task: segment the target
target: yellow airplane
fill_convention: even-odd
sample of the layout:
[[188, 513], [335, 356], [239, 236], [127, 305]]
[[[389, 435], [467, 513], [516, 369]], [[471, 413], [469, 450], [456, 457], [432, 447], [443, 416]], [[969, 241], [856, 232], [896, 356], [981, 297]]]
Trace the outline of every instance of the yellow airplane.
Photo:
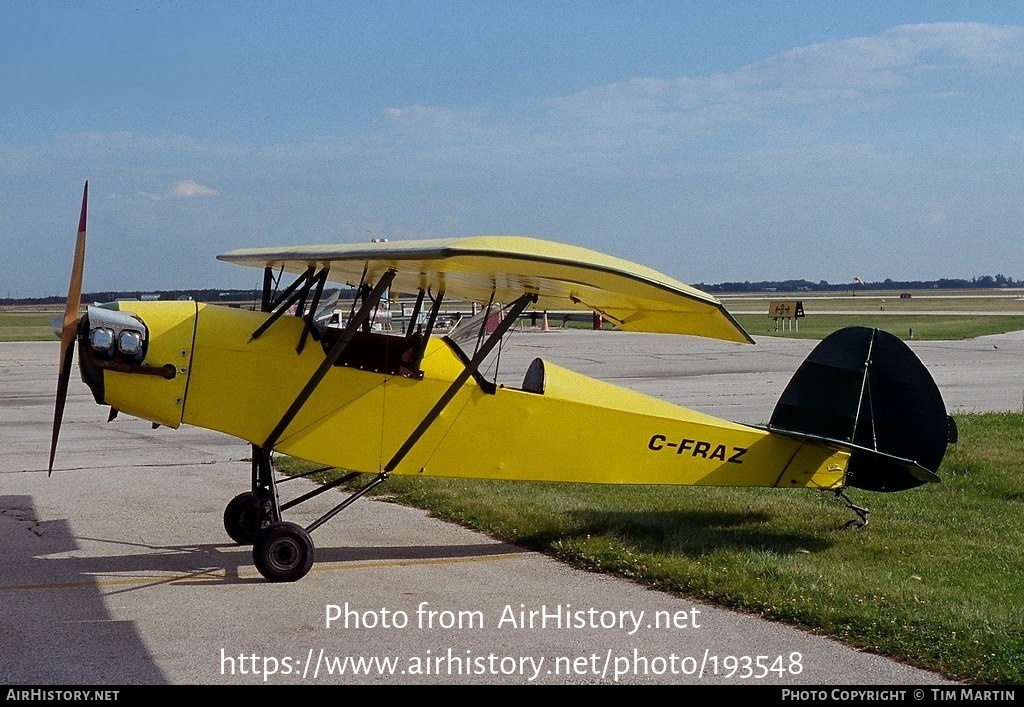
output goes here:
[[[578, 247], [514, 236], [235, 250], [217, 257], [226, 262], [264, 269], [260, 312], [188, 301], [122, 302], [80, 309], [88, 188], [86, 183], [66, 312], [55, 326], [61, 333], [60, 367], [50, 455], [52, 469], [76, 342], [80, 372], [98, 404], [165, 426], [195, 425], [241, 438], [253, 444], [251, 487], [228, 503], [223, 522], [232, 540], [253, 546], [254, 565], [269, 581], [294, 581], [306, 575], [315, 560], [311, 533], [391, 474], [610, 484], [661, 484], [823, 489], [837, 494], [857, 516], [850, 524], [864, 526], [869, 512], [846, 497], [845, 487], [894, 492], [939, 480], [935, 473], [956, 431], [930, 374], [908, 347], [889, 333], [865, 328], [845, 328], [822, 341], [799, 368], [764, 428], [729, 422], [578, 374], [537, 358], [529, 367], [520, 388], [498, 384], [483, 375], [481, 365], [525, 309], [596, 312], [622, 330], [699, 336], [743, 343], [754, 342], [716, 298], [647, 267]], [[307, 527], [282, 520], [282, 512], [337, 484], [284, 503], [279, 500], [272, 459], [274, 451], [349, 471], [338, 483], [359, 474], [374, 474], [373, 481]], [[484, 310], [466, 348], [435, 329], [443, 301], [478, 301]], [[355, 287], [358, 294], [343, 328], [326, 327], [316, 316], [327, 281]], [[417, 294], [404, 332], [374, 331], [369, 325], [386, 292]], [[285, 273], [297, 277], [276, 294]]]

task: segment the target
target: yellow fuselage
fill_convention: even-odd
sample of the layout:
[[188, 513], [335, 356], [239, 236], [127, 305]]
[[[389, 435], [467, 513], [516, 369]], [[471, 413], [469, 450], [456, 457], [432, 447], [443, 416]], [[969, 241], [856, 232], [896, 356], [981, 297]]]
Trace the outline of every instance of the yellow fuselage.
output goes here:
[[[701, 414], [546, 363], [543, 394], [504, 386], [490, 391], [471, 376], [392, 473], [409, 475], [624, 484], [659, 484], [839, 489], [843, 485], [849, 454]], [[147, 324], [150, 339], [144, 366], [176, 368], [173, 378], [110, 370], [103, 371], [103, 401], [122, 412], [176, 428], [181, 423], [215, 430], [262, 445], [325, 357], [324, 348], [310, 340], [299, 354], [295, 352], [304, 324], [294, 317], [282, 317], [257, 339], [249, 338], [269, 314], [187, 302], [133, 303], [128, 307]], [[273, 446], [282, 453], [347, 470], [374, 473], [381, 471], [466, 365], [449, 341], [431, 338], [419, 366], [423, 377], [409, 377], [339, 365], [333, 367]]]

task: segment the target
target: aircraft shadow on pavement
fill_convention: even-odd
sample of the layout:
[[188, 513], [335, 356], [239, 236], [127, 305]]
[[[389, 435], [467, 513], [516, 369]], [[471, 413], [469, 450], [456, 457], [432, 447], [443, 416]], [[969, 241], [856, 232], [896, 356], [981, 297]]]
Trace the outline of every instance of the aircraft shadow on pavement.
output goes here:
[[[141, 552], [133, 554], [122, 554], [61, 560], [61, 563], [74, 563], [63, 575], [69, 576], [78, 573], [91, 574], [128, 573], [168, 573], [167, 577], [154, 577], [154, 583], [176, 583], [222, 581], [226, 583], [265, 583], [265, 579], [257, 575], [253, 566], [251, 547], [229, 543], [186, 545], [137, 545]], [[365, 562], [422, 562], [479, 558], [529, 552], [514, 545], [496, 543], [474, 544], [355, 547], [315, 547], [316, 563], [323, 569], [323, 563], [350, 564]], [[123, 541], [88, 538], [93, 541], [123, 544]]]
[[0, 548], [5, 558], [0, 575], [0, 589], [3, 593], [3, 639], [0, 643], [0, 684], [123, 684], [128, 683], [167, 684], [167, 680], [148, 651], [133, 622], [115, 620], [107, 610], [97, 578], [87, 574], [88, 557], [68, 560], [47, 560], [44, 556], [81, 549], [66, 520], [40, 522], [31, 497], [20, 495], [0, 495]]
[[[14, 526], [3, 533], [4, 545], [14, 544], [10, 550], [21, 555], [23, 559], [7, 564], [3, 577], [0, 588], [32, 595], [46, 596], [52, 601], [51, 592], [66, 588], [99, 587], [102, 581], [111, 585], [105, 594], [136, 590], [149, 584], [180, 583], [184, 581], [265, 582], [254, 573], [251, 547], [228, 543], [162, 545], [133, 542], [121, 538], [74, 536], [65, 520], [39, 522], [32, 507], [31, 497], [23, 496], [0, 497], [0, 513], [5, 525]], [[348, 563], [394, 561], [418, 562], [469, 559], [529, 552], [514, 545], [496, 542], [470, 544], [320, 547], [315, 550], [318, 563]], [[92, 553], [82, 556], [46, 558], [82, 548], [83, 544], [112, 548], [109, 554]], [[119, 590], [114, 581], [124, 575], [141, 575], [138, 582], [126, 583]], [[97, 590], [95, 601], [98, 611], [103, 611], [102, 597]], [[18, 537], [25, 538], [27, 542], [17, 542]]]

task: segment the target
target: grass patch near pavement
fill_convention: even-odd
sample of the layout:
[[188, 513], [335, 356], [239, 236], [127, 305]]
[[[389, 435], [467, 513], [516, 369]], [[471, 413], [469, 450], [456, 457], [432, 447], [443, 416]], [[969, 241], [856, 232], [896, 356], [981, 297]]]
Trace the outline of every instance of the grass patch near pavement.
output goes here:
[[798, 331], [786, 330], [775, 331], [775, 323], [765, 315], [744, 314], [736, 315], [737, 320], [752, 337], [772, 336], [807, 339], [822, 339], [838, 329], [850, 326], [860, 326], [882, 329], [904, 340], [910, 340], [912, 331], [914, 340], [940, 340], [953, 341], [1009, 332], [1024, 329], [1024, 315], [983, 315], [961, 314], [936, 315], [922, 314], [885, 314], [866, 312], [851, 314], [821, 314], [809, 315], [797, 320]]
[[[1024, 535], [1020, 527], [1024, 504], [1024, 414], [988, 413], [957, 416], [961, 442], [951, 447], [939, 472], [943, 482], [889, 495], [849, 489], [853, 502], [871, 508], [870, 524], [860, 531], [843, 528], [853, 516], [831, 493], [793, 490], [537, 483], [392, 477], [374, 492], [379, 497], [428, 510], [431, 514], [553, 556], [579, 568], [623, 576], [657, 589], [812, 630], [854, 646], [976, 684], [1021, 684], [1024, 680]], [[284, 459], [281, 465], [299, 472], [303, 463]]]
[[54, 341], [58, 340], [52, 329], [52, 319], [59, 313], [4, 312], [0, 312], [0, 342], [19, 341]]

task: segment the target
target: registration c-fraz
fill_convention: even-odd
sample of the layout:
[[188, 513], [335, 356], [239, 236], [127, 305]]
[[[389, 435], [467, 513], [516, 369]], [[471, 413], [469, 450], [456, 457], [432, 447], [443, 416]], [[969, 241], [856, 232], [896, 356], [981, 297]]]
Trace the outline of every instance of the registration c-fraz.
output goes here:
[[668, 440], [665, 435], [655, 434], [650, 439], [647, 446], [650, 451], [660, 451], [674, 448], [677, 455], [687, 454], [688, 456], [737, 464], [743, 464], [742, 456], [747, 452], [747, 448], [725, 445], [707, 441], [684, 438], [677, 442]]

